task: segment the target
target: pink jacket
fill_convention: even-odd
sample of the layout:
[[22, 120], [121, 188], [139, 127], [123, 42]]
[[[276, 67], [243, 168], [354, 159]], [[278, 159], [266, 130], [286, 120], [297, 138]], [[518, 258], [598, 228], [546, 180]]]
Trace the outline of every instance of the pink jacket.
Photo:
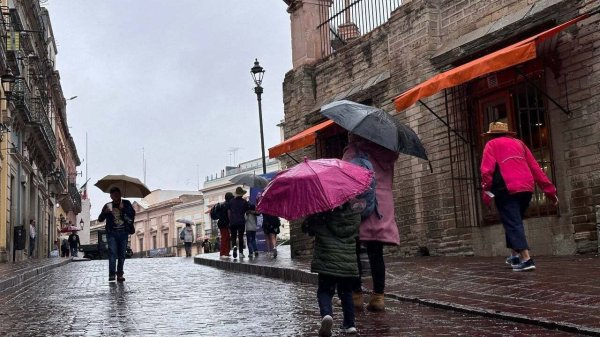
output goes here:
[[392, 187], [395, 161], [398, 159], [398, 154], [369, 141], [364, 140], [352, 142], [344, 151], [343, 160], [349, 161], [356, 156], [358, 151], [368, 154], [369, 159], [373, 165], [376, 182], [376, 195], [378, 206], [378, 210], [382, 217], [381, 219], [374, 213], [361, 222], [359, 237], [361, 241], [377, 241], [393, 245], [399, 245], [399, 233], [395, 218], [393, 194]]
[[492, 186], [492, 181], [496, 163], [498, 163], [501, 174], [506, 184], [509, 194], [524, 192], [534, 192], [535, 182], [548, 197], [554, 199], [556, 196], [556, 188], [550, 181], [542, 170], [531, 152], [523, 142], [514, 138], [505, 136], [490, 140], [485, 146], [481, 165], [482, 187], [484, 194], [484, 200], [488, 199], [485, 192], [490, 190]]

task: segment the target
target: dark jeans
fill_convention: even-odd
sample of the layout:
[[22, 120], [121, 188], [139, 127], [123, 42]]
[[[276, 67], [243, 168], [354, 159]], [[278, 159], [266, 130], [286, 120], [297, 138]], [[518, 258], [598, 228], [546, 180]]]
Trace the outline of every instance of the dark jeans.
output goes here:
[[114, 275], [117, 273], [123, 273], [123, 269], [129, 234], [124, 231], [113, 231], [107, 233], [107, 237], [109, 254], [109, 275]]
[[[236, 245], [240, 253], [241, 252], [242, 252], [244, 247], [243, 240], [244, 242], [244, 237], [245, 225], [235, 225], [237, 226], [232, 226], [230, 227], [231, 237], [232, 247], [236, 247]], [[235, 244], [238, 242], [239, 240], [239, 244]]]
[[29, 243], [29, 255], [30, 257], [34, 254], [33, 253], [35, 246], [35, 238], [30, 238]]
[[[373, 281], [373, 293], [383, 294], [385, 289], [385, 265], [383, 257], [383, 242], [369, 241], [365, 242]], [[354, 292], [361, 292], [362, 283], [361, 278], [363, 273], [360, 258], [360, 243], [357, 239], [356, 252], [360, 276], [355, 280], [353, 288]]]
[[317, 296], [321, 317], [328, 315], [333, 316], [332, 300], [337, 285], [337, 292], [342, 304], [343, 318], [343, 326], [347, 328], [355, 326], [355, 317], [352, 296], [352, 287], [354, 280], [353, 278], [338, 277], [324, 274], [318, 274], [318, 285]]
[[247, 231], [246, 234], [247, 243], [249, 251], [249, 254], [253, 254], [253, 252], [257, 252], [258, 251], [257, 247], [256, 236], [256, 231]]
[[192, 242], [184, 242], [185, 249], [186, 253], [186, 257], [191, 257], [192, 253], [191, 255]]
[[524, 227], [522, 219], [528, 207], [532, 197], [532, 193], [528, 192], [512, 194], [504, 193], [497, 193], [495, 197], [495, 203], [498, 211], [505, 231], [506, 245], [507, 247], [519, 252], [525, 249], [529, 249], [524, 230]]

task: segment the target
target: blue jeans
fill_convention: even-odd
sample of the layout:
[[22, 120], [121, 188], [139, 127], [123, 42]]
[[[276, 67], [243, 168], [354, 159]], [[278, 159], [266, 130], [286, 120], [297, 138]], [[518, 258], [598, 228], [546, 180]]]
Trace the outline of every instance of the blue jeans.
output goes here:
[[[123, 269], [128, 241], [129, 234], [124, 231], [115, 231], [107, 233], [107, 237], [109, 254], [109, 276], [112, 276], [118, 273], [121, 274], [123, 273]], [[116, 263], [118, 258], [118, 264]]]
[[337, 292], [342, 304], [343, 318], [343, 326], [347, 328], [355, 326], [355, 318], [352, 294], [352, 286], [355, 280], [352, 278], [339, 277], [322, 274], [318, 274], [318, 285], [317, 296], [321, 317], [328, 315], [333, 316], [332, 299], [337, 286]]
[[247, 243], [249, 251], [249, 254], [253, 254], [253, 252], [257, 252], [258, 251], [257, 247], [256, 236], [256, 231], [247, 231], [246, 233]]
[[77, 247], [75, 246], [71, 246], [70, 249], [71, 255], [72, 257], [76, 257], [78, 256], [77, 251]]
[[528, 207], [532, 197], [532, 193], [526, 192], [511, 194], [504, 192], [502, 193], [497, 193], [495, 199], [496, 207], [498, 211], [505, 231], [506, 245], [507, 247], [519, 252], [525, 249], [529, 249], [524, 230], [524, 227], [522, 219]]

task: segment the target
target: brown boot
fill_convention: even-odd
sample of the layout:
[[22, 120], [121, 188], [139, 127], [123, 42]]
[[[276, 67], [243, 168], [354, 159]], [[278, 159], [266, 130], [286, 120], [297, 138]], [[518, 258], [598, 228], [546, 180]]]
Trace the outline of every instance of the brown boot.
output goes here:
[[373, 293], [367, 306], [367, 310], [372, 311], [384, 311], [385, 309], [384, 298], [384, 294]]
[[125, 278], [123, 276], [124, 273], [122, 272], [117, 272], [117, 282], [124, 282], [125, 280]]
[[362, 292], [353, 292], [352, 295], [353, 303], [355, 310], [362, 310], [364, 301]]

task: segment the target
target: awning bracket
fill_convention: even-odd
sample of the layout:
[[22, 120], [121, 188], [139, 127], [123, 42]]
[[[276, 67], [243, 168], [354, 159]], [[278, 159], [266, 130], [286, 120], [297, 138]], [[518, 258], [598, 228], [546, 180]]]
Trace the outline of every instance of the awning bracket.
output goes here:
[[436, 113], [426, 104], [421, 100], [418, 101], [428, 110], [439, 120], [451, 131], [464, 142], [469, 145], [471, 145], [471, 142], [469, 141], [461, 135], [458, 131], [454, 129], [442, 118]]
[[537, 86], [533, 80], [532, 80], [517, 67], [514, 67], [516, 73], [524, 78], [527, 83], [528, 84], [540, 93], [550, 101], [568, 116], [571, 117], [572, 113], [568, 108], [566, 109], [555, 100], [548, 94], [538, 86]]
[[298, 164], [300, 162], [297, 160], [292, 156], [288, 153], [286, 152], [285, 154], [296, 163]]

